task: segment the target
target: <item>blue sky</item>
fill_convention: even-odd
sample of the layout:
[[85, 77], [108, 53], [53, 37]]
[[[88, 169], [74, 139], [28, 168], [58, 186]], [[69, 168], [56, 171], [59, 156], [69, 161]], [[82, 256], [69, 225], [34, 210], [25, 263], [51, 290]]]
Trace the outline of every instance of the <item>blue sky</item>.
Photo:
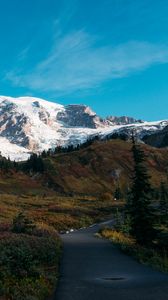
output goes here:
[[168, 0], [163, 0], [0, 0], [0, 37], [1, 41], [0, 52], [0, 72], [1, 84], [0, 95], [23, 96], [28, 95], [43, 98], [64, 104], [81, 103], [89, 105], [100, 115], [127, 115], [148, 120], [168, 119]]

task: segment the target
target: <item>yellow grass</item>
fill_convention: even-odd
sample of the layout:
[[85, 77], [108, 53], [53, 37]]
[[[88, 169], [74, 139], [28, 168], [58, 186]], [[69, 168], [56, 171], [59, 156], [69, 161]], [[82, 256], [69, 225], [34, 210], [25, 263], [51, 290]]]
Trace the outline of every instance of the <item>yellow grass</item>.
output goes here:
[[144, 264], [149, 265], [159, 270], [164, 272], [168, 272], [168, 257], [166, 251], [164, 253], [160, 253], [157, 251], [151, 248], [146, 248], [136, 244], [135, 240], [131, 237], [127, 235], [126, 235], [120, 231], [117, 231], [110, 228], [103, 228], [99, 233], [99, 235], [109, 240], [120, 247], [121, 250], [134, 257], [140, 262]]
[[131, 246], [135, 245], [135, 240], [131, 237], [126, 235], [119, 231], [114, 230], [106, 228], [101, 231], [101, 235], [106, 238], [115, 243], [118, 243], [122, 245]]
[[115, 207], [123, 205], [122, 201], [117, 203], [111, 200], [106, 200], [98, 199], [92, 196], [78, 196], [70, 197], [54, 195], [52, 196], [44, 196], [38, 195], [34, 196], [26, 195], [16, 195], [0, 194], [0, 223], [10, 223], [14, 217], [17, 213], [22, 211], [29, 217], [34, 220], [35, 223], [40, 222], [47, 224], [54, 227], [55, 229], [60, 230], [71, 228], [77, 228], [89, 225], [95, 221], [99, 221], [111, 215], [115, 209]]

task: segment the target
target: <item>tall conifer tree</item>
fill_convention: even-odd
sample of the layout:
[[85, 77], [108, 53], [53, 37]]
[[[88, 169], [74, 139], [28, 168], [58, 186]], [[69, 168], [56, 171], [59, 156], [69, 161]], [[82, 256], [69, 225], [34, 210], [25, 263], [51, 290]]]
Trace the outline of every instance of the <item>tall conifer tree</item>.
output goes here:
[[130, 195], [129, 204], [129, 208], [130, 224], [131, 228], [130, 232], [135, 238], [138, 243], [144, 245], [150, 244], [154, 237], [155, 233], [153, 226], [153, 215], [151, 205], [150, 207], [151, 201], [151, 188], [149, 180], [150, 178], [147, 172], [145, 165], [145, 155], [143, 151], [140, 146], [135, 142], [135, 138], [132, 137], [132, 151], [134, 163], [134, 173], [132, 186]]
[[162, 214], [168, 214], [168, 191], [165, 183], [163, 182], [161, 182], [160, 189], [160, 210]]

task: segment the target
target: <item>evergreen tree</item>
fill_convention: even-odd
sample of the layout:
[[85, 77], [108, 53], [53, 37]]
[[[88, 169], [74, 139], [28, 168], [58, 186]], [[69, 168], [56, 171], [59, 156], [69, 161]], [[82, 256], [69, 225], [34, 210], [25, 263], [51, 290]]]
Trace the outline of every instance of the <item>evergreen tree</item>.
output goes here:
[[149, 181], [149, 177], [147, 173], [147, 170], [145, 166], [145, 156], [143, 151], [140, 146], [135, 143], [134, 136], [133, 138], [132, 152], [134, 163], [134, 173], [132, 187], [130, 193], [129, 201], [129, 205], [127, 206], [127, 210], [129, 214], [130, 220], [130, 232], [134, 237], [139, 244], [146, 245], [150, 244], [154, 238], [155, 234], [155, 231], [153, 227], [153, 213], [152, 209], [150, 205], [151, 195], [151, 187]]
[[47, 157], [47, 153], [44, 149], [41, 154], [42, 159], [43, 158], [46, 158]]
[[164, 182], [161, 182], [160, 189], [160, 210], [162, 214], [167, 214], [168, 212], [168, 191]]
[[114, 194], [114, 198], [117, 200], [120, 200], [122, 197], [122, 193], [120, 187], [118, 186], [115, 190]]
[[17, 233], [24, 233], [31, 234], [33, 230], [35, 227], [35, 225], [32, 220], [28, 218], [21, 212], [19, 213], [18, 213], [16, 217], [13, 219], [12, 232]]
[[29, 171], [38, 172], [43, 173], [44, 169], [44, 165], [42, 157], [41, 157], [36, 154], [34, 152], [26, 162], [23, 167], [24, 170]]

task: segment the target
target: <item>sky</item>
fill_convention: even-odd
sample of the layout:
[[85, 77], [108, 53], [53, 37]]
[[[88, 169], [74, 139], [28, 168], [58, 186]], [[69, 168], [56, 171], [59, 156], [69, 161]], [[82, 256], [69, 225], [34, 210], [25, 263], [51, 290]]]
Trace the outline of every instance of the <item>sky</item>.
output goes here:
[[101, 116], [114, 115], [118, 116], [125, 115], [151, 121], [164, 119], [168, 119], [168, 0], [163, 0], [0, 0], [0, 94], [13, 97], [26, 96], [39, 97], [62, 104], [87, 104]]

